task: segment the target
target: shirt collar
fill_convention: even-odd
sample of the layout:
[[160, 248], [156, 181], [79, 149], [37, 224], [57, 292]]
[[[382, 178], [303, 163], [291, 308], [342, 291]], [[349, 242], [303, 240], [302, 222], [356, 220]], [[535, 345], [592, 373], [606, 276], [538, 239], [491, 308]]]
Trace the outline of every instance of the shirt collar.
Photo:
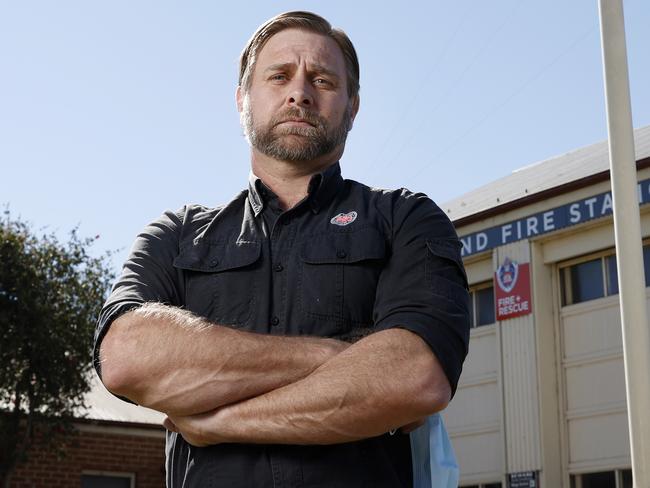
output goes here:
[[[313, 213], [318, 213], [320, 209], [331, 201], [343, 184], [343, 179], [341, 175], [340, 164], [337, 162], [324, 170], [323, 172], [315, 174], [311, 177], [308, 188], [308, 195], [306, 200]], [[251, 171], [249, 175], [249, 200], [255, 215], [257, 217], [271, 198], [277, 198], [269, 188]]]

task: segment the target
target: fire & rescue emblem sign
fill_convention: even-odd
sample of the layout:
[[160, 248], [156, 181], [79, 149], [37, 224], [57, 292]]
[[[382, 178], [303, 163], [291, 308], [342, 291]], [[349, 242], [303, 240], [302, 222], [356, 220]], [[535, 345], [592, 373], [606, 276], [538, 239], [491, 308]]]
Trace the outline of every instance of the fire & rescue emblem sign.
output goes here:
[[497, 269], [494, 276], [495, 286], [495, 294], [496, 316], [497, 320], [503, 320], [528, 314], [532, 312], [529, 263], [519, 263], [506, 257], [503, 262]]

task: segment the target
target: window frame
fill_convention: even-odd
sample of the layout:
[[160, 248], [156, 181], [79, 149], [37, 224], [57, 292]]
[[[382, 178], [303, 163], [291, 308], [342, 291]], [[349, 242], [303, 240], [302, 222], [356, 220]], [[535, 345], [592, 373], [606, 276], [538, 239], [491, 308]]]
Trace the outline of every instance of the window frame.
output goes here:
[[80, 478], [80, 486], [84, 476], [97, 476], [118, 478], [127, 479], [130, 481], [130, 488], [136, 488], [136, 474], [132, 472], [101, 471], [95, 470], [82, 470]]
[[[618, 277], [616, 277], [617, 289], [616, 293], [611, 292], [608, 280], [609, 270], [606, 259], [612, 256], [616, 257], [616, 247], [606, 249], [583, 255], [560, 262], [557, 267], [559, 276], [561, 307], [566, 307], [604, 298], [618, 295], [620, 288], [618, 282]], [[566, 300], [567, 296], [566, 292], [571, 293], [571, 282], [568, 273], [564, 273], [563, 270], [584, 262], [590, 261], [596, 259], [600, 259], [601, 263], [601, 271], [604, 295], [596, 299], [570, 303]], [[642, 239], [642, 258], [644, 262], [644, 284], [646, 288], [650, 287], [650, 276], [645, 276], [646, 263], [644, 257], [646, 249], [650, 250], [650, 237]]]
[[[494, 286], [494, 282], [489, 280], [470, 285], [469, 291], [472, 310], [471, 311], [471, 317], [470, 330], [491, 326], [497, 323], [496, 316], [496, 308]], [[478, 324], [478, 306], [476, 292], [487, 289], [492, 287], [494, 321], [487, 324]]]
[[610, 469], [598, 471], [593, 471], [571, 474], [570, 484], [571, 488], [583, 488], [582, 479], [584, 475], [599, 473], [613, 472], [615, 481], [615, 488], [625, 488], [623, 482], [623, 471], [631, 471], [631, 467], [623, 467], [621, 468]]
[[489, 485], [493, 485], [498, 483], [500, 486], [502, 488], [504, 487], [504, 482], [501, 480], [494, 480], [496, 481], [491, 481], [476, 483], [472, 483], [465, 485], [459, 485], [459, 488], [485, 488], [489, 486]]
[[[561, 306], [562, 308], [580, 304], [616, 295], [619, 293], [611, 293], [609, 289], [608, 279], [607, 258], [610, 256], [615, 256], [615, 248], [612, 248], [587, 254], [558, 263], [558, 271], [559, 277]], [[599, 259], [601, 268], [601, 276], [603, 291], [603, 296], [593, 299], [576, 302], [572, 302], [572, 283], [569, 269], [574, 266]]]

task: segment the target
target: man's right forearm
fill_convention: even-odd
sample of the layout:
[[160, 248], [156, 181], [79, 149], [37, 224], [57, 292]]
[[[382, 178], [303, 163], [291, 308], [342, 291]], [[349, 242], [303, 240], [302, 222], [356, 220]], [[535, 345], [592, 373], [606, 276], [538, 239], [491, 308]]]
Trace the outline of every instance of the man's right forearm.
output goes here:
[[100, 352], [102, 379], [108, 389], [139, 404], [168, 414], [189, 415], [209, 411], [217, 407], [260, 395], [303, 378], [347, 347], [345, 343], [331, 339], [271, 336], [245, 332], [214, 324], [180, 309], [159, 304], [147, 304], [125, 314], [114, 321], [101, 344]]

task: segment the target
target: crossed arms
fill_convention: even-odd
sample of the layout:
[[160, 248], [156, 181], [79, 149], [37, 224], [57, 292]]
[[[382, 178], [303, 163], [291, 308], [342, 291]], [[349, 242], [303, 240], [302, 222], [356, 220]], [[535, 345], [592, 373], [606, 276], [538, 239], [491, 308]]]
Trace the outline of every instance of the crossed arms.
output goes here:
[[180, 433], [189, 443], [200, 446], [226, 442], [249, 443], [326, 444], [348, 442], [376, 436], [400, 427], [416, 425], [420, 419], [444, 408], [450, 400], [451, 388], [439, 362], [427, 344], [417, 334], [398, 328], [377, 332], [351, 345], [334, 339], [270, 336], [245, 332], [214, 324], [180, 309], [158, 304], [148, 304], [124, 314], [114, 321], [101, 344], [102, 381], [110, 391], [168, 415], [164, 426]]

